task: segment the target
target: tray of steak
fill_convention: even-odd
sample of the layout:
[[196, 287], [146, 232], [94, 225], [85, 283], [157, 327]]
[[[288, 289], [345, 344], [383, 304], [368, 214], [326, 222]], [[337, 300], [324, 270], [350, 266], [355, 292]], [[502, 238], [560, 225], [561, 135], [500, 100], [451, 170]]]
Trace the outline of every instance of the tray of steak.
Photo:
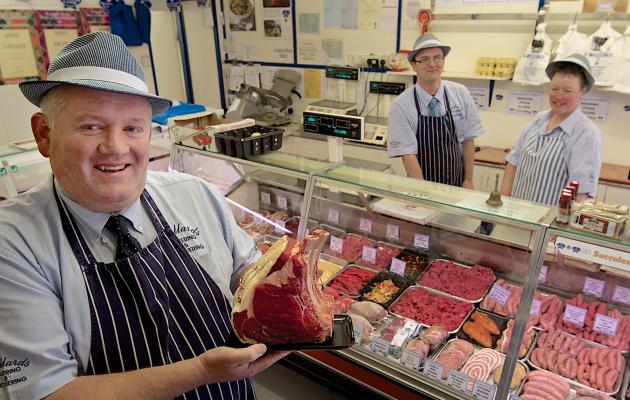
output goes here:
[[501, 335], [501, 331], [507, 326], [507, 319], [480, 311], [474, 311], [457, 334], [459, 338], [473, 342], [483, 347], [490, 348], [494, 348]]
[[394, 273], [388, 272], [381, 272], [364, 286], [359, 292], [360, 299], [374, 302], [384, 307], [388, 307], [394, 300], [399, 295], [409, 286], [409, 281], [404, 277]]
[[473, 309], [473, 305], [448, 295], [442, 294], [436, 291], [418, 286], [410, 286], [393, 302], [389, 308], [390, 313], [397, 316], [414, 319], [424, 326], [429, 326], [439, 324], [443, 326], [449, 333], [456, 333], [464, 322]]
[[432, 261], [429, 267], [422, 275], [418, 283], [419, 285], [437, 290], [443, 292], [467, 302], [476, 303], [481, 301], [494, 282], [495, 276], [492, 269], [480, 265], [468, 266], [443, 259], [437, 259]]
[[350, 264], [344, 268], [329, 281], [325, 290], [327, 291], [334, 290], [352, 297], [358, 297], [360, 289], [378, 274], [374, 271], [355, 264]]
[[352, 233], [349, 233], [345, 235], [343, 242], [343, 248], [340, 255], [330, 253], [349, 262], [353, 262], [358, 260], [362, 257], [363, 251], [364, 246], [370, 247], [374, 247], [375, 241], [364, 236]]
[[357, 261], [358, 264], [380, 271], [385, 271], [389, 269], [392, 259], [400, 254], [404, 249], [404, 247], [384, 242], [376, 242], [376, 253], [374, 259], [374, 263], [370, 260], [360, 257]]
[[535, 369], [546, 370], [557, 375], [560, 379], [564, 380], [573, 388], [583, 388], [597, 391], [603, 395], [612, 396], [619, 392], [623, 378], [626, 361], [619, 350], [609, 348], [560, 331], [551, 329], [547, 332], [541, 332], [536, 338], [527, 358], [527, 362]]
[[[353, 346], [355, 342], [354, 335], [354, 330], [352, 322], [352, 318], [348, 315], [335, 315], [333, 319], [332, 335], [322, 342], [318, 343], [298, 343], [276, 344], [266, 344], [268, 351], [297, 351], [320, 350], [327, 350], [344, 349]], [[235, 348], [243, 348], [252, 345], [249, 343], [242, 343], [233, 331], [224, 344], [224, 346]]]

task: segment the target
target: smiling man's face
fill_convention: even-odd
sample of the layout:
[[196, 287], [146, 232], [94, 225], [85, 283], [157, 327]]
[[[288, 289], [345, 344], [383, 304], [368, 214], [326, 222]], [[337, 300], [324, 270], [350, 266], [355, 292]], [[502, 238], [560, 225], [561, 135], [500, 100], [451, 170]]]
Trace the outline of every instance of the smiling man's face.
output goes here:
[[[64, 88], [63, 105], [55, 119], [55, 126], [51, 129], [39, 128], [40, 134], [35, 133], [39, 150], [44, 156], [49, 157], [54, 175], [72, 200], [91, 210], [109, 213], [119, 211], [131, 205], [141, 194], [145, 186], [150, 146], [151, 130], [151, 106], [146, 98], [78, 87], [69, 86]], [[34, 132], [38, 130], [33, 123]]]

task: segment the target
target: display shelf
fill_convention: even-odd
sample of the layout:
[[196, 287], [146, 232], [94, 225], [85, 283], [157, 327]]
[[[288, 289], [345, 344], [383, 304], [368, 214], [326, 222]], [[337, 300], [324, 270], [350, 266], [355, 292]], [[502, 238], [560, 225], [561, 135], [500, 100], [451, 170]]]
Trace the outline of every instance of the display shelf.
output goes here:
[[[441, 76], [442, 78], [449, 79], [462, 79], [483, 80], [506, 81], [511, 80], [513, 77], [507, 77], [485, 76], [475, 74], [471, 72], [466, 72], [444, 71]], [[408, 76], [416, 76], [415, 72], [411, 70], [407, 70], [403, 71], [388, 71], [387, 74], [395, 75]]]

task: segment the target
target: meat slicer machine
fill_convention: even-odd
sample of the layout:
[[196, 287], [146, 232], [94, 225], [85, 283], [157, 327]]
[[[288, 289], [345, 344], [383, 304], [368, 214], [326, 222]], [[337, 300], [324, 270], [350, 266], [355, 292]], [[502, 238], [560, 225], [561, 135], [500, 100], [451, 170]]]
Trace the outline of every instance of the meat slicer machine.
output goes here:
[[290, 123], [293, 112], [293, 106], [292, 94], [299, 95], [296, 88], [301, 78], [300, 74], [296, 71], [285, 69], [279, 69], [274, 76], [272, 87], [271, 89], [264, 89], [245, 84], [241, 84], [239, 90], [235, 93], [235, 98], [228, 109], [226, 115], [227, 121], [236, 121], [248, 118], [254, 119], [258, 125], [267, 126], [275, 126], [284, 125]]

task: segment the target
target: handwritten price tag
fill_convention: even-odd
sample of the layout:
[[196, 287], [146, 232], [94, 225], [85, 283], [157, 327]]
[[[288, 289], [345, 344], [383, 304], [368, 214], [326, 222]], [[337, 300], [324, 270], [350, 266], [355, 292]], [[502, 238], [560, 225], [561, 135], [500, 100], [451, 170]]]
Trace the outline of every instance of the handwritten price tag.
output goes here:
[[383, 356], [387, 356], [388, 355], [389, 347], [389, 342], [379, 337], [377, 337], [373, 339], [371, 348], [372, 352]]
[[593, 331], [610, 336], [615, 336], [619, 325], [619, 321], [618, 319], [601, 314], [597, 313], [595, 319], [593, 327]]
[[388, 224], [387, 223], [386, 230], [386, 237], [390, 239], [397, 240], [399, 240], [400, 236], [400, 229], [398, 225]]
[[268, 205], [271, 205], [271, 198], [270, 193], [266, 192], [261, 192], [260, 195], [260, 199], [261, 203]]
[[423, 373], [429, 377], [433, 379], [437, 379], [438, 380], [442, 379], [443, 369], [444, 369], [443, 365], [433, 360], [427, 359], [424, 364]]
[[464, 392], [468, 392], [468, 387], [467, 389], [468, 384], [469, 376], [464, 373], [459, 371], [455, 369], [450, 369], [447, 379], [447, 385], [457, 390]]
[[377, 251], [375, 248], [372, 248], [367, 246], [363, 246], [362, 255], [362, 260], [373, 264], [375, 263]]
[[539, 275], [539, 282], [542, 283], [546, 283], [549, 266], [545, 264], [544, 263], [541, 267]]
[[613, 295], [612, 300], [616, 302], [625, 304], [630, 305], [630, 288], [625, 287], [620, 285], [616, 285]]
[[367, 233], [371, 233], [372, 231], [372, 220], [367, 218], [362, 218], [364, 217], [360, 218], [359, 230], [362, 232]]
[[479, 380], [475, 380], [473, 387], [472, 394], [473, 398], [481, 400], [493, 400], [496, 387], [495, 385], [484, 382]]
[[530, 315], [536, 315], [540, 314], [541, 302], [540, 300], [534, 299], [533, 298], [530, 310]]
[[416, 233], [414, 235], [414, 247], [424, 249], [428, 249], [429, 247], [429, 237], [430, 236], [422, 234]]
[[391, 264], [390, 268], [390, 272], [391, 272], [404, 276], [405, 271], [406, 267], [406, 262], [396, 258], [393, 258]]
[[601, 298], [604, 292], [605, 282], [602, 280], [589, 277], [585, 277], [583, 289], [583, 294], [594, 296], [598, 298]]
[[329, 209], [328, 212], [328, 221], [335, 224], [339, 224], [339, 210], [335, 209]]
[[331, 236], [330, 241], [331, 239], [330, 245], [330, 249], [338, 253], [342, 253], [343, 251], [343, 239], [335, 236]]
[[565, 322], [569, 322], [575, 324], [581, 328], [584, 324], [585, 318], [587, 313], [587, 309], [582, 308], [567, 304], [565, 308], [565, 311], [563, 319]]
[[353, 328], [354, 338], [355, 344], [361, 344], [361, 343], [363, 339], [363, 332], [362, 328], [356, 325], [354, 325]]
[[401, 363], [406, 367], [415, 370], [419, 370], [422, 362], [420, 355], [417, 353], [408, 349], [403, 349], [401, 357]]
[[511, 291], [508, 289], [504, 288], [500, 285], [495, 283], [492, 287], [489, 293], [489, 296], [498, 303], [505, 306], [508, 300], [511, 295]]
[[283, 210], [287, 210], [288, 208], [288, 202], [286, 197], [278, 195], [276, 199], [278, 209]]

